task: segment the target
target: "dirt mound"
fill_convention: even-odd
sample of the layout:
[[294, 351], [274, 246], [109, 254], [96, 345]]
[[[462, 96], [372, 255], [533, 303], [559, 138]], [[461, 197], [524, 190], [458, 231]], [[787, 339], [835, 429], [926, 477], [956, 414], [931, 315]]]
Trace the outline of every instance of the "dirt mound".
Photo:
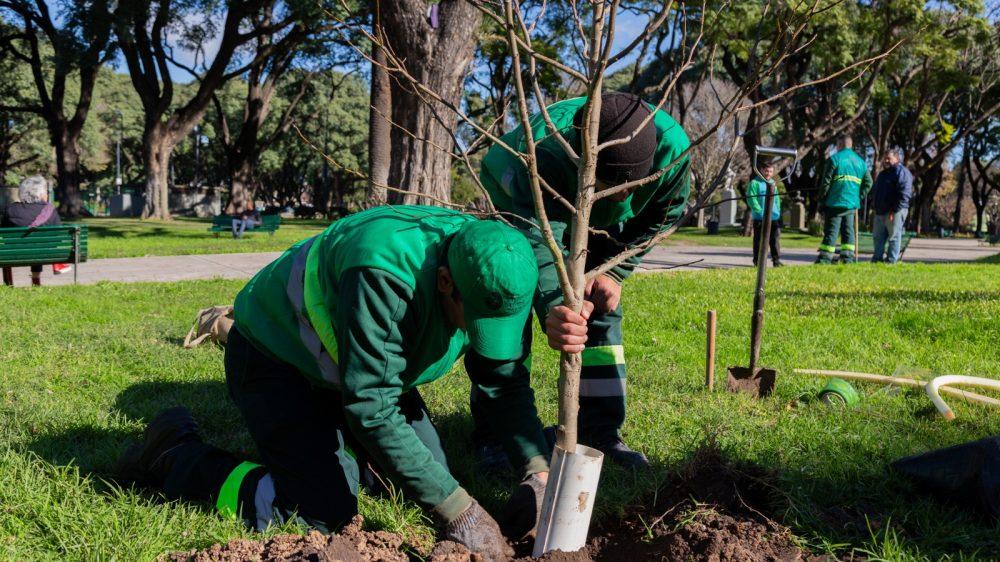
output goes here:
[[[733, 463], [714, 445], [706, 445], [698, 450], [648, 501], [627, 510], [624, 516], [592, 527], [592, 539], [585, 550], [571, 553], [553, 552], [540, 559], [547, 562], [634, 562], [652, 560], [718, 561], [797, 561], [816, 562], [833, 558], [814, 556], [800, 548], [789, 530], [766, 516], [781, 506], [781, 495], [771, 475], [757, 466]], [[171, 562], [316, 561], [356, 561], [403, 562], [422, 558], [434, 562], [481, 562], [481, 557], [472, 554], [462, 545], [447, 541], [437, 543], [431, 552], [418, 558], [404, 546], [403, 538], [393, 533], [364, 531], [360, 515], [338, 535], [323, 535], [315, 531], [305, 535], [280, 535], [263, 542], [236, 539], [225, 545], [215, 545], [205, 550], [171, 554], [160, 559]], [[517, 561], [530, 561], [530, 543], [514, 545], [520, 557]]]
[[710, 444], [697, 450], [649, 501], [627, 510], [625, 516], [594, 529], [587, 551], [594, 561], [680, 560], [733, 561], [816, 561], [828, 558], [814, 556], [798, 547], [789, 529], [763, 515], [779, 506], [781, 494], [773, 484], [774, 476], [754, 465], [739, 464], [729, 461], [718, 447]]
[[[164, 562], [233, 562], [256, 561], [295, 562], [332, 562], [336, 561], [351, 562], [408, 562], [411, 558], [402, 549], [404, 540], [399, 535], [382, 531], [366, 531], [362, 529], [363, 518], [357, 516], [337, 535], [326, 535], [313, 531], [305, 535], [278, 535], [265, 541], [254, 541], [243, 539], [235, 539], [224, 545], [216, 544], [205, 550], [170, 554], [160, 558]], [[438, 562], [451, 562], [446, 558]]]

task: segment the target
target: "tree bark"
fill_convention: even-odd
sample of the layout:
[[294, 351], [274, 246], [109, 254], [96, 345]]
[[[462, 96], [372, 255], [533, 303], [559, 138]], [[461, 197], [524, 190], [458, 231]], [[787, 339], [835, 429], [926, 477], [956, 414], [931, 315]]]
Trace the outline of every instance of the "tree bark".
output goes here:
[[[376, 206], [387, 202], [387, 192], [386, 187], [389, 177], [392, 126], [388, 120], [392, 112], [391, 84], [388, 72], [385, 68], [386, 60], [385, 50], [377, 45], [373, 45], [373, 63], [371, 67], [371, 79], [369, 133], [369, 181], [366, 202], [367, 206]], [[378, 1], [373, 12], [378, 22]], [[376, 32], [382, 36], [380, 24], [376, 23]]]
[[256, 189], [255, 175], [256, 171], [256, 163], [241, 152], [235, 155], [235, 159], [230, 159], [230, 174], [231, 184], [230, 199], [225, 211], [228, 215], [235, 215], [246, 209], [248, 204], [253, 202]]
[[953, 215], [953, 229], [956, 234], [961, 230], [961, 213], [962, 203], [965, 196], [966, 176], [964, 172], [965, 167], [968, 166], [967, 156], [968, 150], [968, 143], [966, 143], [963, 152], [963, 156], [959, 163], [957, 171], [958, 173], [955, 209]]
[[163, 123], [157, 123], [144, 134], [144, 144], [142, 153], [144, 166], [146, 173], [146, 185], [144, 206], [141, 218], [148, 219], [170, 220], [172, 218], [169, 209], [169, 166], [173, 145]]
[[59, 214], [65, 218], [76, 218], [82, 215], [83, 204], [79, 188], [80, 178], [79, 168], [80, 152], [80, 132], [67, 131], [64, 125], [57, 138], [53, 133], [53, 144], [56, 155], [57, 180], [56, 189], [56, 197], [59, 203]]
[[[476, 36], [482, 16], [472, 4], [462, 0], [442, 0], [438, 5], [439, 27], [433, 28], [427, 18], [428, 4], [423, 0], [398, 0], [393, 8], [381, 10], [382, 23], [389, 47], [395, 56], [402, 61], [408, 72], [430, 90], [456, 106], [460, 104], [466, 71], [473, 58]], [[442, 201], [450, 201], [453, 140], [450, 131], [455, 130], [458, 117], [441, 103], [423, 100], [404, 79], [397, 77], [391, 87], [393, 129], [391, 133], [391, 160], [389, 168], [388, 185], [411, 192], [406, 194], [391, 194], [389, 202], [409, 204], [431, 204]]]

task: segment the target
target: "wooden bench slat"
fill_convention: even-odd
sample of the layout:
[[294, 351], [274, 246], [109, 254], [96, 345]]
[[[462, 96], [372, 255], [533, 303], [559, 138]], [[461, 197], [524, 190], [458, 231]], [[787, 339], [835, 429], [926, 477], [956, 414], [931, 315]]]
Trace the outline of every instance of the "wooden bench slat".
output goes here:
[[76, 261], [74, 253], [74, 233], [77, 237], [79, 246], [79, 262], [87, 261], [88, 225], [72, 224], [32, 228], [20, 227], [0, 228], [0, 265], [7, 267], [17, 267], [33, 265], [44, 265], [58, 263], [71, 263]]

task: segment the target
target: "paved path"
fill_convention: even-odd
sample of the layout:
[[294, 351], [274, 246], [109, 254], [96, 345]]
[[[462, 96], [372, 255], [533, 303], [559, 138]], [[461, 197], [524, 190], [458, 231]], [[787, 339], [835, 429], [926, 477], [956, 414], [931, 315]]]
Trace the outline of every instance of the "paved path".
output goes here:
[[[105, 259], [92, 260], [81, 265], [78, 274], [80, 284], [92, 284], [102, 281], [136, 282], [141, 281], [175, 281], [218, 278], [246, 279], [279, 256], [279, 252], [263, 253], [221, 254]], [[694, 270], [745, 267], [752, 267], [750, 249], [716, 246], [682, 245], [655, 248], [643, 262], [640, 271], [654, 271], [667, 269]], [[980, 246], [977, 240], [961, 239], [913, 239], [904, 256], [904, 262], [955, 262], [970, 261], [1000, 253], [1000, 247]], [[782, 261], [789, 266], [807, 265], [813, 263], [816, 257], [815, 249], [783, 249]], [[54, 276], [49, 265], [43, 270], [43, 285], [63, 285], [74, 283], [72, 274]], [[15, 268], [15, 285], [24, 286], [30, 283], [28, 268]], [[700, 260], [697, 264], [685, 265]]]
[[[666, 269], [689, 270], [752, 267], [752, 255], [749, 248], [741, 248], [717, 246], [679, 245], [677, 246], [661, 246], [653, 249], [642, 262], [640, 270], [653, 271]], [[963, 262], [972, 261], [1000, 253], [1000, 247], [984, 245], [980, 245], [978, 240], [966, 239], [913, 239], [904, 254], [903, 261], [932, 263], [939, 262]], [[814, 249], [796, 248], [782, 248], [782, 263], [791, 266], [809, 265], [815, 262], [818, 252]], [[870, 259], [870, 254], [862, 253], [862, 260]]]

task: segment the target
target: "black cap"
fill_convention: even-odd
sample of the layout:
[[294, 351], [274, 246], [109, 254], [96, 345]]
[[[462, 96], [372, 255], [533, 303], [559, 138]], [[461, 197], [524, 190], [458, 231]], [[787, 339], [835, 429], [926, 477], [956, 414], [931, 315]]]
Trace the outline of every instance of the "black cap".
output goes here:
[[[629, 141], [606, 148], [599, 153], [596, 174], [598, 179], [612, 185], [617, 185], [646, 177], [649, 173], [653, 163], [657, 142], [656, 130], [651, 118]], [[598, 143], [603, 143], [609, 140], [627, 137], [633, 133], [652, 112], [649, 106], [636, 95], [620, 92], [605, 92], [602, 96], [602, 104], [599, 125]], [[584, 112], [582, 106], [574, 117], [574, 127], [582, 128]]]

